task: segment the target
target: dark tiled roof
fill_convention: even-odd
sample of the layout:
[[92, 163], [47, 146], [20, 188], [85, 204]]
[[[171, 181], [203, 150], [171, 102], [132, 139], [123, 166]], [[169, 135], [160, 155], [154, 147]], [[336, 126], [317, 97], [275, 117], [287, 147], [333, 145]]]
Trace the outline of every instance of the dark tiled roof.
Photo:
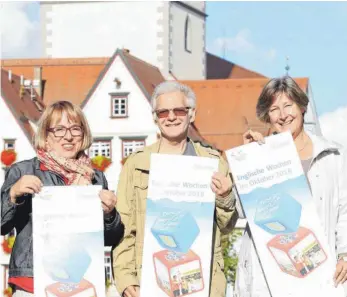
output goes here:
[[33, 100], [31, 97], [30, 90], [26, 89], [21, 92], [20, 77], [12, 73], [12, 81], [9, 80], [9, 74], [7, 70], [1, 69], [1, 95], [9, 109], [12, 113], [21, 128], [31, 143], [34, 132], [32, 127], [30, 121], [34, 124], [38, 121], [45, 106], [41, 99], [35, 91], [33, 91], [35, 97]]
[[[268, 79], [230, 79], [216, 80], [194, 81], [180, 81], [183, 83], [190, 86], [196, 94], [197, 100], [197, 110], [195, 122], [196, 127], [201, 137], [209, 143], [221, 150], [225, 150], [243, 144], [242, 137], [243, 133], [250, 128], [258, 131], [266, 135], [269, 133], [268, 127], [257, 119], [256, 114], [256, 105], [260, 94]], [[308, 78], [296, 78], [295, 80], [304, 91], [307, 92], [308, 86]]]
[[265, 76], [240, 66], [224, 59], [209, 53], [206, 53], [207, 79], [216, 79], [239, 78], [265, 78]]
[[18, 75], [23, 75], [29, 79], [33, 79], [34, 67], [41, 66], [42, 70], [43, 88], [43, 99], [47, 106], [56, 101], [63, 100], [67, 100], [79, 105], [86, 102], [97, 86], [107, 71], [117, 55], [120, 55], [132, 74], [147, 98], [149, 99], [156, 85], [165, 80], [158, 68], [132, 55], [127, 51], [118, 49], [112, 57], [90, 58], [60, 58], [38, 59], [18, 59], [2, 60], [1, 64], [3, 68], [9, 70]]
[[34, 79], [34, 67], [41, 66], [42, 68], [43, 92], [43, 99], [46, 105], [47, 105], [60, 100], [67, 100], [79, 105], [84, 99], [85, 99], [91, 88], [97, 79], [100, 73], [105, 66], [109, 58], [62, 58], [55, 59], [52, 58], [48, 59], [22, 59], [2, 60], [1, 63], [2, 67], [18, 75], [23, 75], [29, 79]]
[[129, 66], [133, 71], [135, 75], [141, 83], [146, 91], [149, 97], [151, 96], [156, 86], [165, 80], [158, 68], [142, 60], [141, 60], [125, 51], [123, 51], [124, 56], [128, 62]]

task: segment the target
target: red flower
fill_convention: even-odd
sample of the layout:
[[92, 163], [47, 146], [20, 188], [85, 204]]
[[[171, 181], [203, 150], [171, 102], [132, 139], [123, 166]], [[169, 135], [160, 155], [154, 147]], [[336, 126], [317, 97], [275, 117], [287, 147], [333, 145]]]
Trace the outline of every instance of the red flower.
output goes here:
[[4, 240], [2, 243], [2, 247], [4, 252], [7, 254], [11, 254], [12, 250], [12, 249], [9, 245], [7, 240]]
[[11, 254], [15, 239], [15, 236], [11, 235], [13, 236], [4, 237], [4, 239], [1, 245], [2, 245], [3, 251], [7, 254]]
[[99, 170], [103, 172], [110, 166], [112, 162], [111, 159], [108, 158], [104, 156], [97, 156], [91, 159], [92, 163], [92, 167]]
[[128, 158], [129, 157], [124, 157], [121, 161], [121, 165], [124, 165]]
[[17, 154], [16, 153], [14, 150], [5, 150], [1, 152], [1, 162], [6, 166], [10, 166], [15, 162]]
[[6, 288], [3, 292], [4, 296], [11, 297], [12, 297], [12, 289], [10, 288]]

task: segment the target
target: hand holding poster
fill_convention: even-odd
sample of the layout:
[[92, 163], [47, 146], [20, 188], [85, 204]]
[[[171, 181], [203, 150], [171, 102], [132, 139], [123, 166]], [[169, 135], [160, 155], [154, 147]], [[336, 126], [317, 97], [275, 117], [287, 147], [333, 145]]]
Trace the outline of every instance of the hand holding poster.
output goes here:
[[103, 216], [100, 200], [98, 196], [102, 186], [56, 186], [52, 187], [43, 187], [41, 192], [33, 198], [33, 234], [34, 268], [34, 288], [35, 296], [56, 297], [101, 297], [105, 296], [104, 255]]
[[191, 295], [197, 297], [207, 297], [209, 293], [210, 267], [211, 263], [213, 223], [215, 204], [215, 195], [210, 188], [211, 178], [214, 172], [218, 170], [218, 160], [210, 158], [152, 154], [146, 209], [146, 216], [141, 289], [141, 296], [171, 297]]
[[253, 143], [229, 150], [226, 153], [241, 201], [252, 235], [255, 247], [263, 269], [272, 297], [288, 297], [325, 296], [344, 297], [343, 287], [334, 288], [333, 275], [335, 271], [336, 261], [325, 237], [307, 181], [291, 135], [287, 133], [282, 133], [278, 135], [266, 138], [266, 143], [262, 145]]

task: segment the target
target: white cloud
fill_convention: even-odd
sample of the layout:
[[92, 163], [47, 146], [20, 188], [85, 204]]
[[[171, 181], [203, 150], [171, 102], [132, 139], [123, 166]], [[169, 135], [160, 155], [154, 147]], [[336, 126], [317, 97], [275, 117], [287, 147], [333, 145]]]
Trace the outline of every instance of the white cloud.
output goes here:
[[347, 106], [341, 107], [332, 112], [326, 113], [322, 115], [319, 119], [322, 132], [325, 138], [339, 143], [346, 147], [347, 147]]
[[258, 59], [265, 59], [269, 61], [274, 60], [277, 56], [277, 50], [273, 48], [267, 49], [256, 45], [252, 40], [252, 35], [250, 29], [244, 28], [237, 33], [234, 37], [219, 37], [214, 40], [211, 49], [209, 46], [207, 50], [217, 54], [224, 51], [229, 51], [240, 54], [249, 54], [254, 55]]
[[265, 52], [265, 57], [269, 60], [274, 60], [277, 56], [277, 50], [272, 48], [272, 49], [269, 50]]
[[30, 20], [26, 11], [27, 6], [31, 3], [17, 2], [6, 2], [0, 4], [0, 22], [1, 40], [0, 38], [1, 56], [4, 58], [23, 58], [36, 57], [40, 56], [40, 29], [39, 22]]
[[216, 38], [214, 42], [217, 49], [222, 50], [225, 46], [225, 49], [239, 53], [245, 52], [250, 52], [254, 50], [254, 45], [250, 40], [251, 33], [249, 29], [243, 29], [237, 33], [235, 37], [227, 38], [221, 38], [223, 37]]

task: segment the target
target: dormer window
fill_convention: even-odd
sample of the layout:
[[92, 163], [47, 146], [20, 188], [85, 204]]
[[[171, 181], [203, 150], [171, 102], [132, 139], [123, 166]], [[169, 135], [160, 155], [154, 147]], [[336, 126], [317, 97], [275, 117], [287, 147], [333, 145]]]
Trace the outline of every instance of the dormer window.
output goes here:
[[128, 117], [128, 94], [130, 93], [112, 93], [110, 94], [111, 98], [111, 118], [124, 118]]
[[4, 150], [15, 150], [15, 139], [4, 139]]

